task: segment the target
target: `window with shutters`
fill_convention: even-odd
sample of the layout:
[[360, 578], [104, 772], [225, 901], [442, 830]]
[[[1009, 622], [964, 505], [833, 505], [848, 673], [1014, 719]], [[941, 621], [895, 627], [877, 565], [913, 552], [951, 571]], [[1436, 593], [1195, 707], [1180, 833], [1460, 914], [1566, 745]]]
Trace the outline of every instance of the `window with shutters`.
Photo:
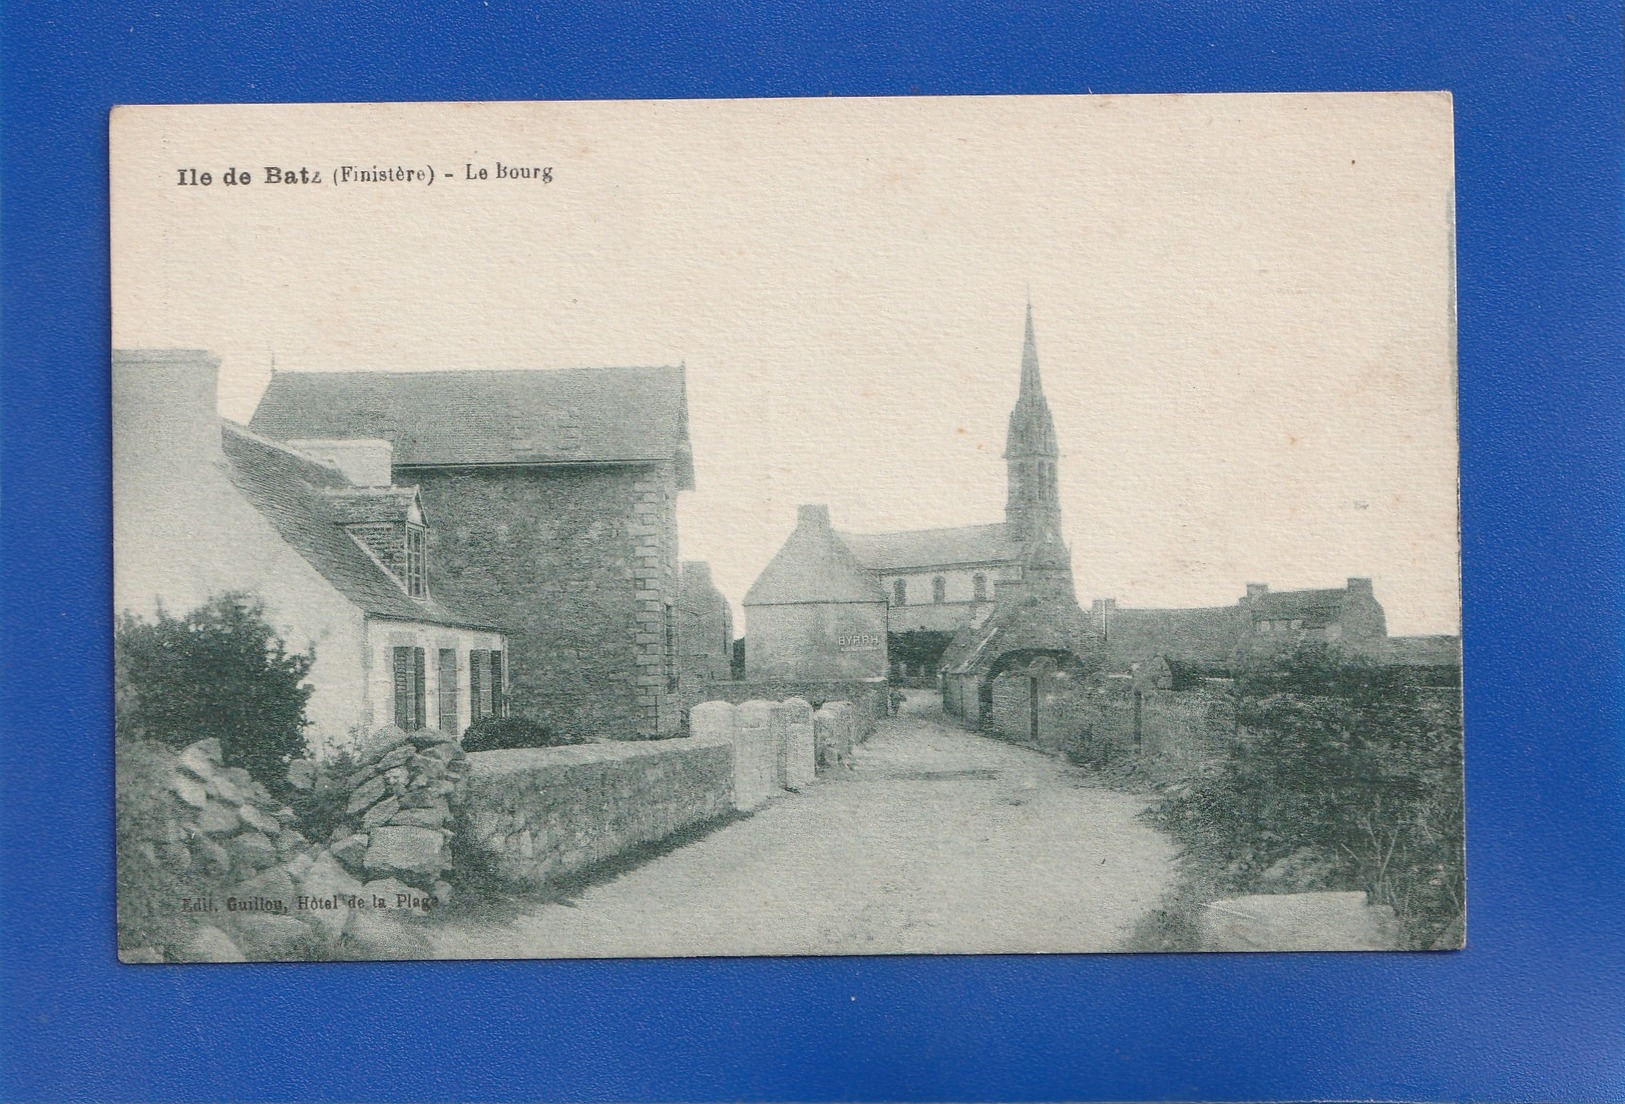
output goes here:
[[426, 544], [425, 531], [421, 526], [410, 525], [406, 526], [406, 582], [409, 595], [418, 598], [427, 597]]
[[987, 576], [983, 573], [976, 573], [973, 577], [973, 590], [975, 601], [985, 601], [987, 598]]
[[491, 687], [492, 715], [502, 717], [508, 716], [508, 700], [504, 664], [504, 652], [492, 649], [489, 653], [489, 680]]
[[492, 714], [492, 689], [489, 676], [490, 666], [490, 651], [476, 648], [470, 652], [470, 702], [471, 718], [476, 721]]
[[393, 649], [395, 725], [408, 732], [425, 727], [426, 697], [425, 672], [425, 653], [421, 647], [399, 646]]
[[932, 587], [934, 603], [942, 603], [946, 601], [946, 579], [942, 576], [938, 576], [933, 579]]
[[440, 730], [451, 735], [457, 735], [459, 718], [457, 652], [455, 648], [443, 648], [438, 650], [438, 710]]
[[893, 604], [897, 606], [903, 606], [907, 604], [907, 588], [905, 579], [899, 578], [894, 581], [893, 586]]

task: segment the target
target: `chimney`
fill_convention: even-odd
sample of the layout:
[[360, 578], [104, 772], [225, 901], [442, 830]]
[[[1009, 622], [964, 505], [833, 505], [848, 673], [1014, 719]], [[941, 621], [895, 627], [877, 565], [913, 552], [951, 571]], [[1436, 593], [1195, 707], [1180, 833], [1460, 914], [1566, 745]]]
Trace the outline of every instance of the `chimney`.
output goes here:
[[1348, 577], [1347, 582], [1347, 590], [1349, 594], [1362, 594], [1368, 596], [1373, 596], [1373, 580], [1368, 577]]
[[827, 530], [831, 528], [831, 520], [828, 505], [816, 504], [818, 505], [800, 505], [798, 513], [798, 528], [817, 529]]
[[126, 448], [139, 448], [180, 469], [224, 463], [217, 390], [220, 359], [207, 351], [194, 349], [115, 349], [112, 356], [112, 421], [116, 465], [118, 453]]
[[359, 438], [355, 439], [309, 439], [289, 440], [284, 443], [313, 458], [335, 465], [351, 483], [359, 487], [386, 487], [392, 485], [392, 442], [380, 439]]
[[1255, 600], [1260, 598], [1267, 594], [1269, 589], [1267, 583], [1246, 583], [1246, 598], [1249, 600]]

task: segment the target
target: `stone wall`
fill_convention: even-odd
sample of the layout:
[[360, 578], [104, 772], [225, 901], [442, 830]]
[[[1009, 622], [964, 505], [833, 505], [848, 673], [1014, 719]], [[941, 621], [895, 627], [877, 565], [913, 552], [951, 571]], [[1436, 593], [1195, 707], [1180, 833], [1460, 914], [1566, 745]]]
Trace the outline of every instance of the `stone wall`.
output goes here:
[[672, 618], [674, 644], [677, 591], [675, 476], [670, 464], [493, 469], [402, 469], [399, 480], [419, 484], [430, 527], [429, 566], [438, 593], [488, 609], [508, 628], [512, 712], [534, 718], [560, 732], [584, 736], [606, 733], [665, 735], [675, 731], [680, 720], [668, 667], [667, 617]]
[[[736, 810], [750, 812], [783, 791], [801, 792], [814, 784], [820, 764], [814, 711], [806, 701], [794, 698], [781, 702], [750, 700], [736, 706], [720, 700], [697, 704], [690, 712], [690, 728], [696, 739], [732, 746], [733, 794]], [[849, 713], [851, 706], [840, 703]]]
[[743, 680], [711, 684], [694, 688], [695, 698], [689, 699], [691, 732], [692, 728], [692, 708], [700, 699], [723, 701], [736, 705], [753, 700], [776, 701], [798, 698], [806, 702], [815, 710], [827, 702], [842, 701], [850, 703], [855, 721], [861, 731], [860, 739], [872, 734], [876, 722], [890, 713], [890, 687], [883, 677], [845, 680], [807, 680], [803, 679]]
[[426, 957], [430, 950], [418, 922], [450, 894], [440, 877], [449, 861], [445, 825], [459, 772], [460, 748], [431, 732], [381, 741], [355, 774], [338, 779], [306, 760], [289, 774], [301, 812], [277, 800], [242, 768], [225, 767], [218, 740], [204, 740], [177, 752], [159, 744], [122, 740], [117, 747], [118, 945], [121, 962], [256, 961]]
[[688, 738], [651, 742], [620, 742], [550, 748], [480, 752], [469, 755], [462, 823], [466, 845], [501, 878], [516, 885], [537, 886], [633, 848], [730, 813], [734, 808], [734, 753], [728, 741]]

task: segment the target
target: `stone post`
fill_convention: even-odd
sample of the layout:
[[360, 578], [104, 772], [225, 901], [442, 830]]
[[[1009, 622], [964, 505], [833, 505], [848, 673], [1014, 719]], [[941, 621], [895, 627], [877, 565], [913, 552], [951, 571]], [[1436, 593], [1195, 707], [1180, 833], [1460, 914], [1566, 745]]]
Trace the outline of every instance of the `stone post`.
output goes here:
[[773, 720], [775, 704], [764, 700], [751, 700], [736, 706], [734, 712], [736, 754], [742, 761], [736, 773], [744, 785], [743, 796], [738, 799], [741, 809], [755, 809], [781, 788], [778, 781], [779, 755]]
[[690, 711], [690, 733], [693, 738], [717, 738], [726, 740], [732, 749], [733, 765], [733, 800], [735, 811], [749, 811], [753, 806], [748, 803], [752, 783], [745, 773], [748, 760], [738, 744], [735, 723], [735, 707], [724, 701], [712, 701], [696, 704]]
[[805, 790], [816, 781], [816, 747], [812, 711], [809, 703], [799, 697], [786, 700], [775, 709], [776, 723], [784, 730], [783, 759], [783, 783], [785, 788], [795, 791]]

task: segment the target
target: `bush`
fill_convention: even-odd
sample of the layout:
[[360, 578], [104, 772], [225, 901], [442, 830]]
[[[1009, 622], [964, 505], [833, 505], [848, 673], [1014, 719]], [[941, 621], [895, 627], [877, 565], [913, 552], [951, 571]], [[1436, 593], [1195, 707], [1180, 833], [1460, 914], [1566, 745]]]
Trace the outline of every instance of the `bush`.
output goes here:
[[1460, 916], [1463, 899], [1462, 737], [1459, 693], [1451, 688], [1417, 686], [1393, 672], [1312, 647], [1261, 661], [1237, 679], [1237, 735], [1228, 755], [1214, 768], [1169, 791], [1152, 815], [1181, 840], [1187, 854], [1200, 856], [1224, 872], [1233, 891], [1248, 892], [1268, 887], [1272, 865], [1280, 872], [1305, 855], [1326, 857], [1325, 888], [1365, 889], [1374, 903], [1391, 905], [1416, 946], [1424, 946]]
[[585, 738], [558, 733], [537, 721], [521, 716], [485, 717], [470, 725], [463, 734], [462, 745], [466, 752], [563, 746], [589, 742]]
[[224, 765], [242, 767], [275, 794], [286, 794], [286, 764], [306, 754], [304, 709], [314, 688], [304, 683], [315, 653], [291, 654], [265, 619], [262, 603], [244, 594], [230, 593], [213, 598], [181, 619], [160, 609], [151, 623], [126, 612], [115, 627], [115, 730], [119, 738], [147, 740], [178, 748], [212, 737], [220, 740]]

